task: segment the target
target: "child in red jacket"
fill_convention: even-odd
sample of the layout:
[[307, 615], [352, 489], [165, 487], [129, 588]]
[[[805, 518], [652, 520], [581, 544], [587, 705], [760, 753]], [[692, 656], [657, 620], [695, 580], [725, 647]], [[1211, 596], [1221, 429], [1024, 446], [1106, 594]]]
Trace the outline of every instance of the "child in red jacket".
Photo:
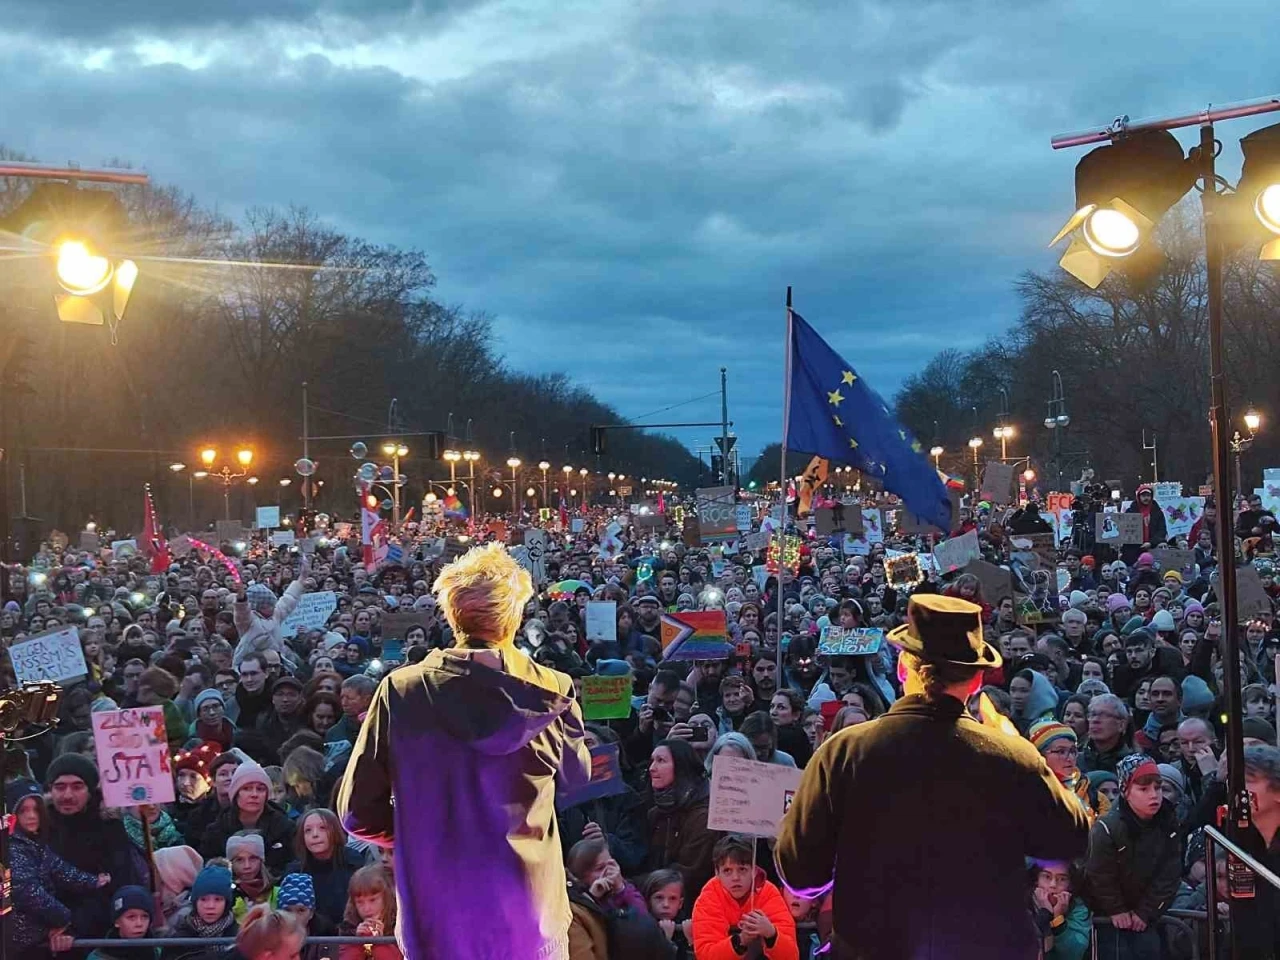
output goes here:
[[746, 954], [752, 944], [759, 944], [759, 955], [770, 960], [799, 960], [795, 922], [778, 888], [766, 880], [764, 870], [754, 865], [754, 841], [737, 835], [727, 835], [718, 841], [713, 850], [714, 877], [705, 885], [694, 906], [692, 928], [696, 960], [736, 960]]

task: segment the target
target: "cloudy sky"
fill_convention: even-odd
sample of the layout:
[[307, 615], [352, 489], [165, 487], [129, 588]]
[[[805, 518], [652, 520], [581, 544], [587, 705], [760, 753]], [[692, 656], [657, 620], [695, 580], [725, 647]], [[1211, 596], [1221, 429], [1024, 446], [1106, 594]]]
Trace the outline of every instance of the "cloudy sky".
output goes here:
[[[942, 347], [969, 347], [1006, 328], [1018, 310], [1010, 286], [1020, 271], [1053, 264], [1044, 245], [1072, 208], [1072, 168], [1080, 152], [1053, 153], [1049, 136], [1129, 115], [1137, 119], [1280, 92], [1275, 47], [1280, 7], [1258, 0], [1203, 5], [1183, 0], [1101, 2], [857, 0], [254, 0], [0, 0], [0, 142], [49, 162], [123, 157], [229, 215], [262, 204], [304, 204], [339, 228], [379, 241], [423, 248], [435, 264], [441, 298], [493, 313], [509, 363], [522, 369], [565, 371], [633, 418], [717, 389], [719, 366], [729, 367], [731, 415], [749, 453], [778, 435], [784, 287], [791, 283], [801, 312], [885, 395]], [[1238, 122], [1220, 130], [1229, 163], [1238, 163], [1235, 140], [1259, 123]], [[718, 419], [718, 403], [710, 399], [672, 412], [686, 419]], [[681, 434], [691, 446], [709, 441], [710, 430]]]

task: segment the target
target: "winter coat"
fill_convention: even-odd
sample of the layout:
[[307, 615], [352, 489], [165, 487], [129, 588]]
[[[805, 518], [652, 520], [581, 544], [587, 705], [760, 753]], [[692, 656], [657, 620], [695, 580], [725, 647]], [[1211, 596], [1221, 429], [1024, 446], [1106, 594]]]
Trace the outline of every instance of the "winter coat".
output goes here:
[[681, 870], [685, 878], [686, 890], [700, 889], [710, 879], [713, 872], [711, 853], [715, 843], [721, 834], [707, 828], [709, 809], [709, 785], [701, 780], [671, 809], [664, 809], [654, 806], [649, 810], [649, 845], [648, 870], [671, 867]]
[[63, 816], [50, 806], [48, 813], [49, 825], [48, 845], [56, 853], [73, 866], [91, 875], [109, 873], [112, 881], [108, 886], [81, 893], [69, 905], [72, 911], [71, 933], [80, 937], [101, 937], [111, 926], [110, 893], [124, 885], [149, 886], [149, 872], [142, 854], [133, 844], [120, 820], [104, 818], [94, 797], [84, 812]]
[[[557, 778], [569, 789], [587, 783], [592, 769], [580, 711], [567, 676], [540, 666], [516, 649], [505, 647], [483, 653], [501, 658], [501, 670], [462, 655], [459, 650], [433, 651], [419, 664], [396, 669], [379, 684], [340, 786], [337, 808], [348, 830], [359, 839], [385, 847], [395, 843], [395, 873], [400, 906], [398, 936], [407, 956], [501, 960], [548, 957], [565, 941], [571, 918], [554, 805]], [[475, 898], [440, 897], [440, 889], [485, 891]]]
[[240, 638], [233, 655], [233, 665], [238, 667], [245, 656], [252, 652], [261, 653], [273, 649], [283, 657], [292, 660], [296, 659], [293, 653], [287, 650], [281, 631], [281, 625], [295, 609], [305, 589], [304, 581], [298, 579], [293, 581], [278, 600], [270, 617], [263, 617], [250, 609], [247, 599], [237, 599], [233, 609], [234, 622]]
[[250, 828], [244, 826], [234, 805], [223, 811], [205, 831], [199, 847], [200, 854], [207, 860], [213, 857], [225, 857], [227, 840], [240, 830], [253, 829], [263, 836], [265, 851], [264, 862], [273, 875], [279, 877], [293, 856], [293, 844], [296, 824], [276, 803], [268, 802], [256, 825]]
[[569, 931], [569, 960], [664, 960], [675, 957], [675, 949], [643, 905], [643, 899], [632, 886], [626, 896], [614, 896], [598, 902], [586, 889], [571, 879], [568, 885], [572, 921]]
[[1092, 921], [1090, 912], [1086, 904], [1078, 897], [1072, 897], [1066, 913], [1062, 918], [1063, 922], [1056, 927], [1052, 927], [1052, 915], [1042, 908], [1037, 910], [1037, 923], [1053, 937], [1053, 945], [1044, 955], [1044, 960], [1082, 960], [1091, 943]]
[[72, 912], [64, 901], [74, 903], [75, 899], [97, 889], [97, 876], [77, 869], [55, 853], [44, 843], [20, 830], [15, 830], [9, 840], [9, 847], [14, 915], [12, 936], [14, 946], [20, 950], [43, 943], [52, 930], [65, 928], [72, 922]]
[[[404, 960], [403, 954], [395, 944], [373, 944], [368, 946], [353, 944], [343, 944], [338, 947], [337, 960]], [[344, 923], [339, 928], [339, 936], [356, 936], [356, 925]]]
[[206, 729], [205, 725], [198, 720], [189, 724], [187, 730], [187, 739], [198, 738], [203, 741], [217, 743], [223, 751], [228, 750], [233, 746], [236, 732], [236, 725], [230, 720], [225, 715], [213, 729]]
[[[162, 951], [161, 960], [228, 960], [229, 952], [232, 948], [215, 944], [199, 947], [169, 947]], [[174, 938], [196, 938], [202, 936], [191, 922], [192, 906], [179, 915], [165, 935]], [[220, 936], [233, 937], [238, 933], [238, 924], [233, 918], [229, 926]]]
[[[934, 703], [914, 694], [901, 699], [876, 721], [844, 729], [824, 742], [806, 768], [799, 789], [783, 821], [775, 848], [776, 865], [788, 888], [814, 898], [833, 886], [833, 960], [977, 960], [982, 957], [1036, 957], [1037, 933], [1026, 905], [1025, 857], [1071, 861], [1086, 850], [1089, 823], [1080, 802], [1060, 784], [1036, 749], [1027, 740], [989, 729], [967, 714], [961, 701], [945, 696]], [[956, 883], [951, 873], [955, 864], [965, 864], [963, 883]]]
[[336, 924], [342, 921], [348, 899], [348, 890], [351, 876], [368, 862], [363, 855], [345, 844], [330, 861], [320, 861], [309, 855], [305, 861], [292, 861], [285, 869], [283, 875], [294, 873], [306, 873], [312, 877], [316, 900], [315, 912], [330, 922]]
[[586, 823], [593, 822], [600, 826], [607, 840], [610, 852], [624, 875], [631, 876], [641, 872], [647, 856], [648, 828], [643, 799], [628, 786], [623, 794], [594, 799], [557, 812], [562, 846], [565, 853], [580, 840]]
[[[160, 949], [121, 938], [114, 927], [105, 934], [105, 938], [118, 942], [109, 947], [98, 947], [88, 954], [87, 960], [160, 960]], [[149, 930], [148, 937], [152, 935]]]
[[1091, 830], [1086, 868], [1087, 887], [1084, 893], [1086, 901], [1096, 913], [1108, 916], [1134, 911], [1150, 928], [1165, 910], [1178, 890], [1182, 866], [1182, 850], [1176, 814], [1167, 800], [1150, 821], [1141, 821], [1122, 797], [1107, 815], [1096, 822]]
[[732, 935], [737, 931], [741, 918], [752, 909], [763, 912], [776, 929], [775, 941], [771, 946], [760, 941], [761, 955], [768, 960], [800, 960], [795, 922], [778, 888], [764, 879], [764, 871], [757, 867], [754, 893], [744, 904], [735, 900], [719, 879], [713, 878], [702, 888], [693, 908], [693, 944], [698, 960], [738, 960], [743, 954], [735, 950]]

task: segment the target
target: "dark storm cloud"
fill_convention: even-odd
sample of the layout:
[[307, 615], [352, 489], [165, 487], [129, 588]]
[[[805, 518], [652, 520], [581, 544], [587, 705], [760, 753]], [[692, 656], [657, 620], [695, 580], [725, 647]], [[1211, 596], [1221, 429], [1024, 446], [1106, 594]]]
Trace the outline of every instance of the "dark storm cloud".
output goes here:
[[[1270, 59], [1266, 31], [1210, 26], [1196, 79], [1182, 65], [1198, 32], [1188, 0], [1171, 3], [1158, 24], [1116, 5], [1076, 8], [1006, 3], [711, 3], [438, 5], [402, 12], [389, 0], [348, 22], [359, 51], [334, 38], [344, 8], [320, 2], [251, 10], [235, 1], [205, 10], [135, 8], [140, 36], [217, 35], [207, 61], [158, 63], [119, 38], [105, 63], [81, 68], [84, 29], [75, 26], [66, 45], [0, 44], [8, 145], [50, 160], [126, 157], [232, 215], [254, 204], [303, 204], [353, 234], [426, 249], [439, 275], [441, 297], [492, 313], [510, 364], [528, 370], [562, 369], [633, 417], [716, 389], [720, 365], [730, 367], [731, 413], [749, 453], [778, 434], [784, 289], [793, 283], [799, 309], [885, 396], [940, 348], [977, 346], [1017, 316], [1011, 284], [1021, 270], [1052, 266], [1044, 244], [1070, 209], [1072, 156], [1049, 151], [1048, 136], [1128, 112], [1137, 117], [1280, 87], [1255, 75]], [[679, 409], [690, 420], [719, 416], [710, 401]], [[46, 17], [33, 20], [54, 36], [58, 26]], [[321, 52], [299, 55], [299, 36]]]

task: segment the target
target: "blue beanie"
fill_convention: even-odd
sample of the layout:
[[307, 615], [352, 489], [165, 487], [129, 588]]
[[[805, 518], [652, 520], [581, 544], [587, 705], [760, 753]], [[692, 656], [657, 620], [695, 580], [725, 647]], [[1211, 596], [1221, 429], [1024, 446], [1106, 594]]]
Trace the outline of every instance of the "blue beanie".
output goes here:
[[19, 804], [28, 797], [37, 797], [43, 806], [44, 800], [42, 789], [34, 781], [27, 779], [17, 779], [6, 784], [4, 793], [6, 809], [11, 813], [16, 813]]
[[154, 904], [154, 899], [151, 893], [142, 886], [134, 885], [128, 885], [117, 889], [111, 900], [112, 920], [117, 920], [126, 912], [131, 909], [140, 909], [145, 911], [149, 916], [153, 916]]
[[233, 888], [231, 872], [227, 868], [219, 866], [208, 866], [201, 870], [192, 885], [190, 897], [193, 903], [203, 896], [220, 896], [230, 905], [233, 900]]
[[202, 704], [206, 702], [215, 701], [225, 706], [225, 702], [221, 693], [217, 688], [208, 688], [197, 694], [193, 702], [193, 710], [197, 715]]
[[313, 879], [311, 875], [304, 873], [292, 873], [285, 876], [280, 882], [277, 897], [277, 908], [282, 909], [296, 905], [304, 906], [314, 911], [316, 904], [316, 900]]
[[1216, 698], [1206, 682], [1200, 677], [1194, 674], [1189, 674], [1182, 680], [1182, 708], [1184, 712], [1189, 714], [1201, 712], [1212, 707]]

